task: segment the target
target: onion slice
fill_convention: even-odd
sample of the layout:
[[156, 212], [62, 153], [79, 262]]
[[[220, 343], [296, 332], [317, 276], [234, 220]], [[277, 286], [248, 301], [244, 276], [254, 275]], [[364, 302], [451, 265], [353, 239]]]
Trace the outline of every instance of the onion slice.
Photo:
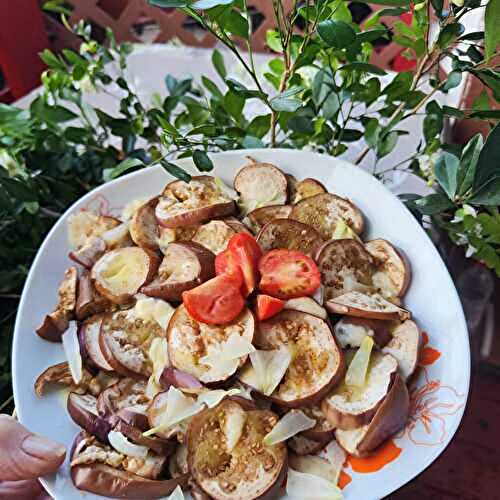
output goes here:
[[172, 494], [168, 496], [166, 500], [185, 500], [185, 498], [182, 490], [179, 484], [172, 493]]
[[197, 399], [197, 403], [205, 404], [208, 408], [212, 408], [216, 406], [226, 397], [232, 396], [240, 394], [240, 390], [235, 388], [226, 391], [222, 389], [207, 391], [200, 394]]
[[284, 416], [264, 438], [263, 440], [264, 444], [270, 446], [284, 441], [303, 431], [311, 428], [316, 425], [316, 420], [308, 417], [300, 410], [292, 410], [287, 413]]
[[130, 442], [121, 432], [117, 431], [112, 431], [108, 433], [108, 440], [111, 446], [118, 452], [128, 456], [139, 458], [146, 458], [149, 448], [145, 446], [135, 444]]
[[365, 383], [366, 376], [374, 343], [373, 338], [367, 335], [363, 340], [350, 363], [345, 376], [345, 381], [348, 386], [362, 387]]
[[191, 417], [205, 408], [205, 405], [196, 401], [191, 397], [186, 396], [178, 389], [173, 386], [169, 388], [167, 395], [166, 412], [162, 415], [160, 425], [145, 432], [143, 435], [147, 437], [158, 432], [162, 432]]
[[80, 384], [83, 376], [83, 365], [78, 337], [78, 330], [75, 322], [71, 322], [68, 329], [62, 336], [62, 341], [63, 347], [68, 363], [71, 375], [75, 384]]
[[256, 350], [250, 354], [251, 366], [247, 366], [240, 376], [240, 380], [244, 383], [252, 387], [267, 396], [272, 394], [283, 378], [291, 362], [292, 358], [291, 353], [286, 349], [279, 349], [266, 351], [260, 350]]
[[342, 500], [343, 497], [340, 489], [331, 482], [319, 476], [307, 473], [299, 472], [289, 467], [288, 472], [286, 490], [287, 495], [293, 498], [313, 500]]

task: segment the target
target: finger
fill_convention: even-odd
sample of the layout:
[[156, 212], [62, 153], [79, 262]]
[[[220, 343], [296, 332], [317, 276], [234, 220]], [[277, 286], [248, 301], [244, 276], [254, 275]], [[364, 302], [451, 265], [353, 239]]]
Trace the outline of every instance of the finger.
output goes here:
[[57, 470], [65, 458], [65, 448], [60, 444], [52, 441], [44, 437], [30, 432], [11, 417], [4, 415], [0, 415], [0, 480], [7, 481], [14, 481], [26, 479], [34, 479]]
[[38, 480], [33, 479], [31, 480], [0, 482], [0, 499], [32, 500], [50, 500], [50, 497], [40, 484]]

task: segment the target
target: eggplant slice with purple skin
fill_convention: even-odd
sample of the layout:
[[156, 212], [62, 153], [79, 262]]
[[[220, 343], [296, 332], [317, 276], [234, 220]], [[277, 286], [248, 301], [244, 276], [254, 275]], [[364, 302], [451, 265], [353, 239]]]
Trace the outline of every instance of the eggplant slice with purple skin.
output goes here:
[[81, 490], [112, 498], [147, 499], [161, 498], [170, 495], [177, 486], [186, 487], [189, 478], [187, 474], [174, 478], [162, 479], [168, 457], [148, 453], [147, 458], [141, 458], [126, 456], [103, 444], [98, 442], [96, 438], [82, 431], [76, 438], [71, 455], [71, 475], [74, 485]]

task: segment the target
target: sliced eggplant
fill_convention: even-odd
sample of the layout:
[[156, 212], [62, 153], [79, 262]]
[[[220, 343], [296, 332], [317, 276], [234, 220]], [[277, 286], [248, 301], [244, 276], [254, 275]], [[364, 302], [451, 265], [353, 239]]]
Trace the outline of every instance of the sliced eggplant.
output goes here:
[[78, 284], [78, 290], [75, 308], [75, 312], [77, 320], [83, 320], [88, 317], [111, 309], [111, 304], [107, 299], [97, 292], [92, 282], [89, 270], [84, 270], [79, 279]]
[[140, 247], [152, 250], [159, 250], [158, 240], [160, 235], [158, 223], [156, 219], [155, 212], [156, 205], [158, 204], [158, 197], [155, 197], [138, 208], [134, 213], [131, 219], [129, 226], [130, 235], [135, 244]]
[[87, 363], [96, 368], [108, 372], [114, 371], [113, 368], [106, 359], [100, 347], [100, 332], [102, 320], [102, 316], [93, 316], [79, 326], [79, 339], [81, 348], [81, 352], [85, 354], [81, 356], [87, 361]]
[[414, 372], [418, 364], [420, 350], [422, 343], [422, 337], [419, 329], [415, 322], [407, 320], [402, 323], [392, 330], [392, 338], [383, 349], [383, 352], [391, 355], [397, 360], [400, 374], [404, 382], [407, 381]]
[[311, 297], [297, 297], [299, 298], [290, 299], [286, 301], [284, 308], [311, 314], [320, 318], [326, 320], [328, 316], [327, 311], [321, 306]]
[[396, 375], [394, 382], [386, 397], [383, 401], [369, 424], [353, 430], [345, 430], [337, 429], [335, 434], [338, 444], [349, 453], [356, 456], [363, 456], [372, 452], [387, 439], [402, 429], [405, 425], [408, 418], [409, 410], [409, 394], [406, 385], [399, 375]]
[[363, 318], [367, 318], [383, 320], [398, 320], [405, 321], [411, 317], [410, 312], [388, 301], [378, 294], [367, 295], [355, 291], [351, 291], [335, 298], [328, 300], [325, 305], [326, 309], [334, 313]]
[[68, 236], [69, 242], [73, 249], [78, 249], [85, 245], [91, 237], [99, 237], [109, 230], [121, 224], [120, 220], [110, 216], [102, 215], [98, 215], [92, 212], [83, 210], [75, 214], [70, 215], [68, 219]]
[[345, 380], [337, 387], [323, 400], [322, 409], [327, 418], [335, 428], [347, 430], [358, 428], [369, 423], [389, 391], [398, 370], [398, 364], [395, 358], [388, 354], [372, 352], [370, 362], [364, 385], [360, 387], [346, 384]]
[[91, 277], [98, 292], [112, 302], [116, 304], [124, 304], [130, 301], [140, 288], [150, 282], [156, 273], [160, 262], [159, 256], [150, 250], [137, 247], [126, 247], [110, 251], [103, 255], [95, 264], [92, 268]]
[[[273, 429], [279, 418], [272, 412], [259, 410], [245, 411], [240, 405], [233, 401], [226, 400], [213, 409], [208, 409], [194, 416], [189, 423], [187, 438], [189, 471], [203, 491], [215, 500], [249, 500], [258, 498], [264, 495], [275, 485], [286, 462], [287, 452], [285, 443], [280, 443], [270, 446], [263, 444], [263, 438]], [[234, 425], [226, 425], [234, 420], [244, 424], [239, 426], [240, 432], [234, 438]]]
[[326, 188], [320, 182], [315, 179], [311, 178], [307, 178], [300, 181], [295, 184], [294, 196], [291, 200], [292, 204], [296, 204], [306, 198], [309, 198], [316, 195], [326, 193], [328, 192]]
[[306, 437], [301, 433], [289, 439], [287, 442], [288, 447], [296, 454], [300, 456], [312, 455], [316, 454], [324, 448], [327, 443], [331, 440], [331, 437], [320, 440], [315, 440]]
[[149, 357], [149, 349], [154, 338], [161, 338], [165, 335], [162, 326], [154, 319], [137, 317], [134, 309], [121, 311], [110, 314], [103, 315], [99, 339], [99, 344], [102, 352], [107, 361], [117, 373], [127, 377], [138, 378], [148, 378], [152, 373], [152, 363]]
[[54, 342], [60, 342], [63, 333], [67, 330], [70, 321], [74, 318], [77, 299], [78, 273], [76, 267], [71, 267], [66, 270], [58, 291], [58, 303], [54, 311], [46, 315], [41, 325], [37, 328], [36, 333], [43, 339]]
[[325, 241], [331, 239], [335, 233], [336, 226], [339, 221], [344, 221], [356, 234], [361, 234], [364, 227], [363, 215], [357, 207], [348, 200], [329, 193], [325, 193], [306, 198], [294, 205], [291, 213], [289, 217], [290, 218], [311, 226], [319, 232], [321, 236]]
[[237, 218], [233, 216], [231, 216], [223, 219], [224, 222], [228, 225], [237, 233], [246, 233], [251, 235], [253, 234], [250, 228], [244, 223]]
[[324, 287], [324, 295], [325, 301], [351, 291], [377, 291], [371, 287], [371, 277], [374, 270], [374, 260], [370, 253], [366, 251], [362, 244], [355, 240], [351, 239], [340, 239], [327, 242], [319, 250], [317, 254], [316, 259], [321, 275], [321, 280]]
[[220, 220], [213, 220], [199, 227], [192, 239], [193, 242], [196, 242], [215, 254], [217, 254], [225, 250], [230, 239], [236, 232], [231, 226], [224, 221]]
[[68, 397], [67, 402], [67, 409], [73, 421], [83, 429], [104, 443], [108, 443], [108, 435], [113, 427], [112, 423], [107, 419], [100, 416], [97, 410], [97, 400], [94, 396], [87, 394], [80, 395], [71, 391]]
[[390, 321], [379, 320], [346, 316], [335, 324], [334, 331], [336, 338], [342, 348], [344, 349], [349, 347], [356, 348], [360, 346], [363, 340], [367, 335], [373, 338], [378, 347], [383, 347], [388, 343], [391, 338], [391, 331], [394, 327], [394, 322]]
[[146, 382], [127, 378], [124, 378], [109, 387], [98, 396], [97, 403], [97, 409], [100, 416], [105, 417], [118, 416], [127, 423], [143, 431], [149, 428], [147, 413], [147, 408], [150, 402], [149, 398], [146, 394]]
[[306, 430], [301, 433], [306, 438], [321, 442], [330, 441], [334, 436], [335, 426], [329, 421], [321, 408], [321, 403], [319, 403], [311, 407], [303, 407], [301, 409], [307, 417], [315, 419], [317, 423], [313, 428]]
[[294, 220], [288, 219], [274, 219], [265, 225], [260, 231], [257, 237], [258, 242], [264, 251], [268, 251], [274, 249], [281, 249], [298, 250], [307, 255], [313, 256], [318, 248], [322, 245], [323, 241], [319, 233], [312, 227]]
[[282, 205], [286, 203], [287, 199], [287, 179], [281, 170], [272, 164], [255, 162], [246, 166], [239, 170], [234, 180], [234, 189], [239, 193], [240, 197], [239, 203], [247, 213], [261, 207], [272, 205]]
[[245, 354], [233, 362], [224, 362], [221, 356], [219, 366], [214, 367], [204, 363], [201, 359], [208, 354], [216, 353], [220, 350], [233, 334], [244, 338], [250, 344], [254, 336], [255, 320], [253, 315], [249, 309], [245, 308], [241, 314], [231, 323], [222, 325], [210, 325], [196, 321], [189, 314], [182, 304], [177, 309], [170, 321], [167, 332], [169, 358], [173, 367], [186, 372], [192, 375], [204, 383], [211, 384], [222, 382], [234, 374], [239, 367], [243, 366], [247, 358]]
[[166, 457], [150, 453], [144, 458], [133, 457], [124, 455], [116, 451], [109, 446], [98, 442], [94, 437], [82, 432], [77, 438], [72, 455], [70, 464], [73, 483], [78, 489], [100, 495], [113, 498], [147, 499], [160, 498], [171, 494], [177, 486], [187, 487], [188, 476], [184, 475], [174, 479], [161, 479], [161, 475], [165, 467]]
[[176, 181], [168, 184], [159, 200], [155, 210], [157, 220], [163, 227], [174, 228], [202, 223], [211, 219], [232, 215], [236, 209], [234, 201], [219, 189], [213, 177], [207, 176], [194, 176], [190, 182]]
[[408, 288], [411, 278], [411, 272], [409, 262], [402, 252], [387, 241], [382, 239], [368, 241], [365, 245], [366, 250], [373, 256], [376, 264], [376, 270], [372, 277], [373, 284], [385, 298], [402, 297]]
[[88, 269], [92, 268], [92, 267], [106, 251], [106, 242], [101, 238], [96, 236], [92, 236], [80, 247], [70, 252], [69, 257], [70, 259]]
[[36, 395], [40, 397], [45, 393], [46, 386], [54, 384], [66, 386], [72, 388], [72, 390], [77, 391], [80, 393], [85, 393], [89, 390], [93, 378], [91, 373], [83, 367], [82, 374], [82, 378], [79, 385], [75, 386], [69, 367], [68, 362], [63, 362], [49, 367], [40, 374], [37, 378], [34, 385]]
[[204, 387], [198, 379], [192, 375], [176, 368], [170, 367], [165, 367], [160, 377], [160, 383], [161, 387], [165, 390], [172, 386], [183, 389], [201, 389]]
[[[279, 385], [270, 396], [273, 401], [283, 406], [295, 408], [299, 408], [305, 405], [312, 405], [322, 399], [343, 377], [345, 368], [343, 355], [336, 343], [328, 324], [323, 320], [310, 314], [292, 310], [285, 310], [270, 319], [260, 323], [254, 339], [254, 344], [258, 349], [267, 351], [274, 350], [288, 350], [293, 358]], [[249, 367], [240, 374], [240, 380], [248, 382]]]
[[192, 289], [215, 276], [215, 255], [209, 250], [198, 243], [192, 242], [169, 243], [165, 251], [165, 256], [158, 269], [158, 276], [150, 283], [146, 286], [142, 287], [141, 292], [148, 296], [160, 298], [169, 301], [182, 301], [182, 292]]
[[256, 209], [250, 212], [247, 216], [253, 228], [256, 233], [260, 231], [266, 224], [275, 219], [287, 219], [290, 214], [292, 209], [291, 205], [270, 205], [272, 206], [267, 206]]
[[132, 442], [138, 445], [147, 447], [156, 454], [164, 456], [169, 456], [173, 454], [177, 446], [177, 442], [173, 440], [163, 439], [159, 437], [148, 437], [144, 436], [142, 431], [126, 422], [119, 417], [117, 423], [113, 426], [113, 430], [120, 432], [128, 439]]

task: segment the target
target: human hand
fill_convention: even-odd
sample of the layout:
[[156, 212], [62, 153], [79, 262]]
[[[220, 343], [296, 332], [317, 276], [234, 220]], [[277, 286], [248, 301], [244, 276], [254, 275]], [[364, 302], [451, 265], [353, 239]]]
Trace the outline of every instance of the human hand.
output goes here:
[[64, 460], [66, 452], [65, 447], [44, 437], [30, 432], [10, 416], [0, 414], [0, 500], [15, 499], [44, 500], [50, 498], [43, 489], [37, 478], [43, 475], [56, 471]]

